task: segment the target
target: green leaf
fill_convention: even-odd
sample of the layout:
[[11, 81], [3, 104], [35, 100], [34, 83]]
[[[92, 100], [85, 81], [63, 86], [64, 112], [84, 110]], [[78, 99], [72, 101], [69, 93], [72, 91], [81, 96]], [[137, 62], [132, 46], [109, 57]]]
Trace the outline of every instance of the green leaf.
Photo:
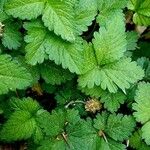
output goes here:
[[35, 120], [34, 120], [29, 112], [25, 111], [17, 111], [13, 113], [9, 119], [4, 125], [2, 131], [0, 133], [1, 137], [0, 135], [1, 140], [8, 141], [14, 141], [23, 139], [27, 139], [31, 136], [35, 129], [36, 124]]
[[63, 106], [64, 105], [70, 102], [71, 101], [81, 100], [81, 102], [84, 98], [78, 89], [75, 88], [77, 87], [75, 87], [71, 84], [69, 83], [70, 85], [66, 87], [62, 87], [62, 89], [55, 93], [55, 99], [56, 99], [58, 104]]
[[56, 136], [63, 133], [64, 131], [65, 133], [65, 126], [67, 126], [67, 124], [72, 125], [76, 124], [80, 119], [78, 112], [79, 111], [73, 110], [69, 110], [65, 111], [60, 110], [56, 111], [53, 111], [51, 115], [48, 113], [47, 112], [43, 113], [37, 117], [39, 118], [37, 119], [40, 126], [42, 128], [46, 135], [50, 136], [51, 137]]
[[92, 88], [86, 88], [88, 87], [83, 88], [79, 87], [80, 90], [87, 95], [91, 96], [92, 97], [100, 98], [100, 102], [104, 103], [104, 109], [105, 107], [108, 111], [112, 112], [116, 112], [120, 107], [120, 105], [124, 103], [126, 99], [126, 96], [121, 92], [120, 91], [116, 93], [109, 93], [108, 91], [104, 91], [100, 86], [95, 86]]
[[149, 59], [145, 57], [140, 57], [142, 58], [138, 58], [137, 61], [138, 65], [140, 65], [145, 71], [145, 77], [143, 77], [147, 80], [150, 80], [150, 60]]
[[25, 49], [26, 49], [26, 57], [27, 63], [31, 64], [32, 65], [36, 65], [38, 63], [43, 63], [44, 60], [46, 56], [45, 49], [48, 49], [49, 48], [46, 44], [50, 38], [50, 34], [49, 36], [48, 33], [46, 29], [41, 22], [37, 21], [32, 21], [34, 22], [26, 23], [24, 24], [24, 28], [28, 31], [28, 35], [25, 36], [25, 40], [27, 44], [28, 43]]
[[15, 98], [11, 100], [11, 107], [14, 111], [10, 116], [6, 122], [3, 126], [2, 131], [1, 129], [0, 136], [1, 140], [7, 141], [10, 142], [20, 140], [25, 140], [32, 137], [33, 135], [34, 141], [42, 140], [42, 134], [43, 134], [39, 127], [38, 127], [36, 119], [38, 115], [39, 115], [45, 111], [42, 109], [41, 108], [37, 102], [30, 98], [25, 98], [21, 99]]
[[28, 23], [27, 23], [23, 26], [28, 30], [28, 34], [25, 38], [25, 40], [28, 44], [29, 43], [26, 47], [27, 55], [26, 53], [26, 58], [28, 63], [34, 65], [38, 63], [43, 63], [45, 57], [48, 55], [50, 60], [54, 60], [57, 65], [63, 64], [62, 65], [62, 66], [64, 69], [68, 69], [67, 68], [72, 72], [74, 73], [75, 72], [79, 74], [81, 71], [83, 59], [82, 53], [83, 49], [82, 40], [77, 40], [76, 43], [70, 43], [66, 41], [63, 40], [51, 32], [50, 32], [45, 28], [41, 22], [37, 21], [34, 22]]
[[80, 91], [81, 89], [81, 92], [86, 93], [84, 94], [88, 95], [92, 97], [99, 98], [104, 94], [108, 92], [106, 91], [105, 91], [99, 86], [95, 86], [92, 88], [85, 87], [83, 88], [79, 86], [80, 87], [78, 87]]
[[40, 78], [40, 73], [39, 69], [40, 71], [39, 66], [32, 66], [26, 63], [25, 57], [21, 56], [17, 56], [19, 57], [15, 58], [22, 66], [26, 68], [31, 75], [32, 77], [32, 85], [37, 83]]
[[125, 145], [122, 144], [111, 139], [108, 139], [108, 143], [104, 141], [105, 140], [101, 137], [99, 137], [95, 130], [91, 125], [89, 122], [81, 121], [79, 122], [73, 126], [68, 126], [66, 130], [66, 133], [67, 135], [65, 140], [62, 136], [63, 135], [61, 135], [56, 138], [50, 138], [41, 142], [41, 146], [37, 149], [40, 150], [51, 150], [55, 149], [68, 150], [105, 150], [125, 150]]
[[5, 6], [5, 10], [7, 14], [11, 15], [16, 18], [19, 17], [21, 19], [34, 19], [38, 17], [38, 16], [42, 14], [44, 7], [44, 0], [9, 0], [6, 4]]
[[137, 48], [138, 34], [137, 32], [131, 31], [132, 32], [127, 32], [127, 50], [135, 50]]
[[140, 68], [142, 67], [137, 66], [136, 62], [131, 62], [131, 59], [129, 58], [125, 58], [116, 62], [106, 65], [102, 67], [96, 66], [91, 70], [84, 74], [79, 76], [78, 83], [79, 81], [79, 86], [83, 88], [87, 86], [88, 88], [92, 88], [95, 86], [93, 85], [100, 86], [104, 90], [108, 89], [110, 93], [116, 93], [118, 88], [118, 87], [123, 91], [125, 92], [125, 88], [126, 89], [130, 88], [130, 84], [132, 84], [142, 79], [144, 75], [144, 71]]
[[0, 12], [4, 11], [3, 10], [4, 4], [5, 4], [7, 0], [1, 0], [0, 3]]
[[75, 25], [74, 16], [74, 9], [73, 9], [75, 2], [75, 0], [48, 0], [46, 7], [43, 14], [42, 19], [44, 23], [44, 25], [51, 31], [55, 31], [53, 32], [57, 35], [61, 35], [62, 38], [72, 42], [75, 41], [75, 28], [74, 23]]
[[10, 105], [12, 106], [10, 107], [16, 111], [23, 111], [21, 110], [26, 111], [27, 111], [31, 113], [35, 113], [37, 111], [41, 108], [39, 104], [34, 100], [32, 98], [28, 97], [29, 98], [24, 98], [20, 100], [19, 98], [12, 98]]
[[134, 133], [130, 138], [129, 140], [130, 142], [130, 146], [135, 149], [138, 150], [149, 150], [150, 148], [147, 144], [146, 146], [146, 143], [144, 143], [141, 136], [142, 136], [142, 134], [141, 130], [139, 130], [135, 132]]
[[115, 112], [119, 109], [121, 104], [125, 104], [124, 103], [126, 99], [126, 97], [122, 92], [118, 92], [116, 93], [106, 93], [102, 95], [100, 101], [104, 103], [104, 108], [105, 108], [109, 111], [111, 112]]
[[75, 76], [69, 72], [70, 71], [64, 69], [60, 66], [58, 66], [55, 64], [51, 62], [50, 63], [46, 62], [48, 63], [45, 63], [40, 66], [41, 74], [42, 78], [44, 79], [46, 83], [51, 83], [49, 84], [56, 85], [54, 84], [61, 85], [59, 84], [64, 83], [68, 80], [70, 80]]
[[[122, 17], [123, 16], [115, 16], [111, 22], [111, 20], [107, 22], [106, 27], [101, 27], [99, 33], [95, 33], [94, 35], [93, 46], [94, 44], [95, 53], [97, 60], [98, 65], [103, 65], [114, 62], [114, 61], [118, 60], [122, 57], [123, 57], [125, 50], [126, 52], [126, 47], [127, 43], [126, 38], [124, 24]], [[115, 25], [117, 24], [118, 26]], [[118, 27], [119, 25], [119, 29]]]
[[143, 124], [142, 131], [142, 138], [146, 140], [145, 141], [149, 146], [150, 144], [150, 138], [149, 136], [150, 132], [149, 134], [150, 128], [150, 117], [149, 115], [150, 111], [149, 107], [150, 103], [150, 83], [141, 82], [138, 87], [138, 89], [136, 93], [135, 99], [136, 103], [133, 104], [133, 109], [135, 110], [134, 115], [137, 121], [142, 123]]
[[29, 72], [16, 61], [12, 60], [12, 58], [8, 55], [0, 55], [0, 94], [4, 94], [8, 92], [9, 90], [14, 91], [17, 89], [23, 89], [30, 85], [32, 80], [32, 77]]
[[134, 129], [135, 125], [135, 122], [132, 116], [126, 116], [128, 115], [123, 116], [122, 114], [109, 114], [111, 115], [104, 113], [101, 115], [97, 115], [96, 119], [94, 119], [94, 127], [100, 131], [104, 132], [106, 135], [106, 139], [107, 137], [107, 136], [117, 141], [123, 141], [127, 139], [128, 139], [128, 138], [131, 134]]
[[9, 49], [17, 49], [21, 46], [22, 36], [21, 38], [21, 33], [19, 32], [19, 28], [18, 24], [15, 23], [10, 21], [10, 20], [6, 22], [4, 22], [4, 29], [3, 29], [4, 31], [2, 37], [2, 44]]
[[137, 121], [142, 123], [142, 124], [147, 122], [148, 120], [149, 122], [150, 117], [149, 115], [150, 111], [148, 105], [149, 107], [150, 101], [150, 83], [141, 82], [138, 87], [138, 91], [137, 89], [135, 99], [136, 103], [133, 104], [133, 108], [136, 112], [134, 113], [134, 117], [135, 116]]
[[128, 6], [128, 8], [134, 11], [135, 11], [133, 18], [133, 20], [135, 24], [149, 26], [150, 24], [150, 1], [148, 0], [138, 1], [140, 0], [130, 0]]
[[120, 0], [122, 1], [118, 0], [98, 0], [98, 9], [100, 13], [99, 14], [97, 18], [97, 22], [101, 25], [103, 26], [108, 20], [113, 20], [115, 16], [121, 16], [123, 15], [121, 9], [121, 8], [125, 8], [127, 4], [127, 0]]
[[[133, 61], [132, 63], [130, 58], [123, 58], [124, 54], [126, 50], [127, 43], [126, 39], [124, 23], [121, 16], [120, 17], [116, 16], [113, 20], [107, 22], [106, 27], [101, 27], [100, 32], [95, 34], [95, 38], [93, 41], [93, 48], [90, 42], [90, 44], [85, 43], [84, 46], [85, 48], [83, 58], [84, 56], [84, 59], [83, 68], [78, 80], [79, 86], [83, 88], [87, 86], [88, 88], [92, 88], [96, 85], [97, 86], [99, 86], [104, 90], [108, 89], [110, 93], [116, 93], [119, 87], [123, 92], [130, 87], [130, 84], [132, 84], [143, 78], [144, 74], [143, 70], [134, 62]], [[119, 24], [120, 27], [119, 30], [115, 23]]]
[[[94, 20], [96, 15], [97, 15], [97, 1], [95, 0], [79, 0], [76, 5], [75, 8], [75, 20], [77, 32], [78, 33], [81, 35], [83, 31], [84, 31], [84, 32], [88, 30], [88, 26], [90, 26], [91, 25], [93, 20]], [[88, 16], [87, 14], [88, 12]]]

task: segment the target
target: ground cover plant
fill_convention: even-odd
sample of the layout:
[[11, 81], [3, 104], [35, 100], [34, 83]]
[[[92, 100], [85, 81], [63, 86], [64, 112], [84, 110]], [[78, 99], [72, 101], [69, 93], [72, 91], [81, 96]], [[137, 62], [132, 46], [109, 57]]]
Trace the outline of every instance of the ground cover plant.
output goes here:
[[123, 150], [127, 149], [140, 150], [150, 150], [150, 49], [150, 0], [0, 0], [0, 104], [0, 150], [85, 150]]

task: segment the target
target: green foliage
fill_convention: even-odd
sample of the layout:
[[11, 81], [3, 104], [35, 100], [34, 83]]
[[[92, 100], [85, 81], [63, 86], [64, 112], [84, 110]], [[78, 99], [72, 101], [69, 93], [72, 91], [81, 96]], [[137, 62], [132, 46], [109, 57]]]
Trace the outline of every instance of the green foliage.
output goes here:
[[127, 115], [123, 116], [122, 114], [110, 114], [110, 115], [105, 112], [103, 113], [101, 114], [103, 115], [97, 115], [96, 119], [94, 121], [94, 127], [100, 131], [104, 132], [106, 135], [107, 137], [107, 135], [111, 138], [117, 141], [122, 141], [126, 139], [130, 136], [132, 131], [133, 131], [135, 126], [135, 122], [132, 116], [125, 116]]
[[18, 24], [16, 24], [13, 22], [7, 21], [6, 23], [5, 21], [5, 26], [2, 40], [2, 44], [9, 49], [16, 49], [20, 47], [21, 45], [22, 38], [20, 32], [19, 33], [19, 28]]
[[144, 25], [146, 26], [150, 25], [150, 10], [149, 12], [150, 6], [150, 1], [148, 0], [142, 0], [144, 1], [140, 0], [130, 0], [128, 6], [128, 8], [134, 11], [135, 11], [133, 18], [133, 20], [136, 24], [140, 25]]
[[113, 18], [113, 17], [121, 15], [122, 17], [122, 12], [121, 8], [122, 8], [126, 7], [127, 3], [127, 0], [120, 0], [122, 1], [118, 0], [97, 0], [98, 2], [98, 9], [100, 12], [97, 18], [98, 23], [99, 23], [103, 25], [105, 25], [105, 24], [108, 20], [112, 20]]
[[29, 72], [16, 61], [12, 60], [12, 58], [8, 55], [0, 55], [0, 94], [4, 94], [8, 92], [9, 90], [13, 91], [17, 89], [23, 89], [30, 85], [30, 84], [32, 80], [32, 78]]
[[141, 82], [138, 87], [138, 89], [136, 93], [135, 99], [136, 103], [133, 104], [133, 109], [137, 112], [134, 112], [134, 115], [137, 121], [142, 123], [143, 124], [144, 124], [141, 130], [142, 130], [142, 138], [146, 140], [144, 141], [149, 145], [150, 145], [150, 141], [149, 134], [150, 123], [149, 119], [150, 119], [149, 115], [150, 111], [149, 112], [150, 96], [150, 85], [149, 83]]
[[[21, 142], [21, 147], [17, 146], [18, 149], [40, 150], [124, 150], [132, 148], [136, 150], [146, 150], [150, 149], [150, 119], [149, 115], [150, 111], [150, 53], [149, 49], [150, 29], [150, 0], [0, 0], [0, 101], [0, 148], [7, 149], [7, 144], [14, 143], [12, 146]], [[17, 149], [13, 147], [9, 149]]]
[[75, 76], [72, 74], [67, 70], [62, 69], [62, 67], [60, 66], [55, 65], [57, 64], [51, 63], [45, 63], [41, 65], [40, 68], [41, 68], [40, 70], [42, 78], [44, 79], [46, 83], [49, 83], [53, 85], [57, 84], [58, 85], [67, 81], [68, 80], [70, 80]]
[[149, 150], [150, 148], [150, 147], [143, 142], [141, 136], [142, 133], [141, 130], [136, 131], [132, 136], [131, 136], [129, 140], [130, 140], [130, 144], [132, 148], [139, 150]]
[[37, 125], [36, 121], [36, 117], [40, 112], [41, 114], [42, 110], [36, 101], [34, 101], [30, 98], [25, 98], [21, 100], [19, 99], [13, 99], [11, 102], [11, 107], [14, 111], [11, 115], [8, 120], [3, 127], [0, 133], [0, 137], [2, 140], [9, 141], [14, 141], [18, 140], [27, 139], [34, 135], [36, 140], [37, 140], [39, 137], [41, 141], [40, 133], [41, 132]]

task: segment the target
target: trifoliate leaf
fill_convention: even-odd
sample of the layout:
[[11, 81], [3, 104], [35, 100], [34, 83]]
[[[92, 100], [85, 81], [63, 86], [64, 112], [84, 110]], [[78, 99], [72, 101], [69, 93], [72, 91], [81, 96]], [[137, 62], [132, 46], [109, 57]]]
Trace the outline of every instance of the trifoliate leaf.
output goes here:
[[4, 94], [8, 92], [9, 90], [13, 91], [17, 89], [23, 89], [30, 85], [30, 84], [32, 81], [32, 77], [30, 73], [16, 61], [12, 60], [12, 58], [8, 55], [0, 55], [0, 94]]
[[145, 0], [141, 1], [142, 0], [138, 1], [140, 0], [130, 0], [128, 6], [128, 8], [134, 11], [135, 11], [133, 18], [134, 23], [139, 25], [143, 25], [147, 26], [150, 25], [150, 10], [149, 12], [150, 6], [150, 2], [149, 0]]
[[5, 10], [7, 14], [11, 15], [16, 18], [18, 17], [22, 19], [32, 19], [36, 18], [40, 15], [42, 14], [44, 7], [44, 1], [46, 0], [9, 0], [6, 4], [5, 6]]
[[94, 121], [94, 127], [100, 131], [104, 132], [106, 134], [106, 138], [107, 136], [117, 141], [122, 141], [128, 139], [128, 138], [131, 134], [134, 129], [135, 125], [135, 122], [132, 116], [125, 116], [127, 115], [123, 116], [122, 114], [109, 114], [111, 115], [104, 113], [101, 115], [97, 115], [96, 119]]
[[[100, 31], [100, 32], [95, 34], [95, 38], [93, 41], [93, 48], [90, 43], [89, 46], [86, 42], [84, 45], [85, 46], [84, 55], [84, 59], [83, 68], [78, 80], [79, 84], [79, 86], [83, 88], [87, 86], [89, 88], [93, 88], [96, 84], [96, 86], [100, 86], [104, 90], [108, 89], [110, 93], [116, 93], [118, 88], [119, 87], [123, 92], [130, 87], [130, 84], [132, 84], [143, 78], [144, 74], [144, 72], [135, 62], [131, 62], [131, 58], [123, 58], [124, 54], [126, 50], [126, 44], [127, 44], [124, 25], [122, 18], [123, 17], [115, 17], [113, 21], [108, 21], [106, 27], [108, 28], [102, 27]], [[120, 26], [119, 30], [116, 26], [116, 22], [120, 25]], [[118, 31], [118, 33], [114, 38], [115, 33], [117, 33]], [[113, 33], [112, 35], [112, 31], [114, 31]]]
[[92, 148], [98, 143], [94, 143], [94, 140], [97, 135], [95, 131], [88, 123], [84, 121], [81, 121], [74, 125], [68, 125], [66, 128], [66, 134], [65, 132], [61, 134], [54, 138], [52, 138], [48, 140], [46, 140], [40, 143], [42, 145], [37, 149], [40, 150], [51, 150], [55, 149], [68, 150], [86, 150], [91, 149], [96, 150]]
[[100, 25], [105, 25], [105, 24], [108, 20], [112, 20], [117, 14], [122, 15], [121, 8], [122, 8], [126, 7], [127, 3], [127, 0], [120, 0], [122, 1], [118, 0], [98, 0], [98, 9], [100, 13], [99, 14], [97, 18], [97, 20]]
[[27, 23], [23, 26], [28, 30], [28, 34], [25, 38], [25, 40], [28, 44], [29, 43], [26, 47], [27, 55], [26, 53], [26, 58], [28, 63], [34, 65], [37, 63], [41, 63], [43, 62], [46, 55], [48, 55], [50, 60], [54, 60], [57, 65], [58, 65], [62, 64], [62, 66], [65, 70], [67, 68], [72, 72], [80, 73], [81, 71], [83, 59], [82, 53], [83, 49], [82, 40], [75, 41], [77, 42], [75, 43], [70, 43], [65, 41], [58, 37], [54, 34], [46, 29], [41, 22], [37, 21], [35, 22]]
[[150, 148], [147, 144], [146, 146], [146, 143], [144, 143], [141, 136], [142, 136], [142, 132], [143, 131], [139, 130], [135, 132], [134, 133], [130, 138], [129, 140], [130, 142], [130, 146], [135, 149], [138, 150], [149, 150]]
[[37, 124], [36, 120], [37, 116], [44, 112], [43, 108], [42, 110], [38, 103], [30, 98], [24, 98], [21, 100], [17, 98], [16, 98], [11, 101], [11, 108], [15, 110], [14, 111], [10, 116], [7, 121], [4, 125], [1, 132], [0, 131], [0, 136], [1, 140], [8, 141], [14, 141], [26, 139], [31, 138], [33, 135], [34, 140], [37, 141], [42, 139], [42, 134]]
[[57, 84], [58, 85], [67, 81], [68, 80], [70, 80], [75, 76], [68, 71], [70, 70], [66, 70], [64, 69], [60, 66], [58, 66], [52, 62], [50, 63], [46, 62], [48, 63], [45, 63], [40, 66], [40, 70], [42, 78], [44, 79], [46, 83], [49, 83], [53, 85]]
[[22, 41], [21, 35], [19, 31], [19, 27], [18, 24], [13, 23], [15, 22], [8, 21], [10, 22], [6, 21], [8, 22], [4, 22], [4, 24], [2, 36], [2, 44], [9, 49], [16, 49], [20, 47], [21, 45], [21, 39]]
[[144, 75], [144, 71], [140, 68], [142, 67], [137, 66], [136, 62], [131, 62], [131, 59], [129, 58], [123, 58], [123, 59], [118, 61], [101, 67], [102, 66], [95, 66], [95, 68], [80, 76], [78, 80], [79, 84], [79, 86], [83, 88], [87, 86], [88, 88], [92, 88], [95, 86], [93, 85], [100, 86], [104, 90], [108, 89], [110, 93], [116, 93], [118, 88], [118, 87], [124, 91], [130, 87], [130, 84], [132, 84], [142, 79]]
[[142, 128], [142, 137], [149, 146], [150, 144], [150, 135], [149, 137], [150, 131], [149, 133], [150, 129], [150, 117], [149, 115], [150, 111], [149, 107], [150, 103], [150, 85], [149, 83], [141, 82], [138, 87], [138, 89], [136, 93], [135, 99], [136, 103], [133, 104], [133, 109], [137, 112], [134, 112], [134, 115], [137, 121], [142, 123], [143, 124], [144, 124]]
[[[38, 121], [41, 128], [42, 128], [46, 135], [50, 136], [51, 137], [56, 136], [64, 132], [65, 130], [65, 126], [69, 125], [67, 124], [73, 125], [77, 123], [80, 119], [78, 112], [79, 111], [73, 110], [69, 110], [65, 111], [59, 110], [57, 111], [53, 111], [51, 115], [48, 113], [42, 113], [42, 114], [38, 116]], [[52, 129], [54, 130], [51, 130]]]
[[69, 124], [66, 128], [66, 135], [65, 133], [61, 134], [54, 138], [47, 138], [49, 139], [42, 141], [40, 144], [42, 145], [37, 149], [40, 150], [51, 150], [55, 149], [68, 150], [105, 150], [125, 150], [125, 146], [122, 144], [113, 140], [109, 139], [108, 140], [108, 144], [102, 137], [98, 136], [98, 135], [93, 127], [89, 123], [84, 121], [81, 121], [76, 124], [71, 126]]

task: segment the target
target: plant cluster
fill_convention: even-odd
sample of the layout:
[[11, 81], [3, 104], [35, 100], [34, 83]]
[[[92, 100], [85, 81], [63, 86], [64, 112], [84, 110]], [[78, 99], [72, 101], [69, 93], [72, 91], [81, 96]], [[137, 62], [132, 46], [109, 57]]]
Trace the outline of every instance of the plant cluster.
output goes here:
[[127, 149], [144, 150], [150, 150], [150, 48], [150, 27], [150, 0], [1, 0], [0, 3], [0, 100], [0, 140], [1, 146], [7, 143], [25, 143], [24, 148], [31, 150], [123, 150]]

